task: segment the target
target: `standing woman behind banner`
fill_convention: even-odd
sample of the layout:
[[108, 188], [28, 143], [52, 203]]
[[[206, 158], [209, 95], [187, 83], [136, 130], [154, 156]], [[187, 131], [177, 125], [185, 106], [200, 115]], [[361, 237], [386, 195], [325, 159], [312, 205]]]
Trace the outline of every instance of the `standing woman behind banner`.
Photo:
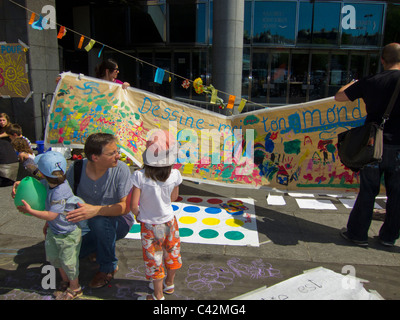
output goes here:
[[96, 66], [95, 72], [97, 78], [113, 82], [120, 84], [122, 84], [122, 88], [125, 89], [129, 87], [131, 85], [127, 82], [123, 82], [117, 79], [118, 73], [119, 75], [119, 70], [117, 62], [112, 59], [108, 59], [103, 61], [103, 62]]

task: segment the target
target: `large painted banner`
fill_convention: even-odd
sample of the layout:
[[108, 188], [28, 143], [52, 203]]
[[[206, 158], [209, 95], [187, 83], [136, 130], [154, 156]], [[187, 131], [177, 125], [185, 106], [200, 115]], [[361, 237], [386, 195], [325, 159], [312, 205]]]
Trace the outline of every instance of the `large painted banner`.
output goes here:
[[341, 192], [356, 191], [359, 186], [359, 176], [343, 166], [337, 157], [337, 134], [347, 129], [361, 125], [365, 119], [365, 107], [361, 99], [353, 103], [336, 102], [333, 98], [324, 99], [303, 104], [265, 109], [229, 117], [222, 115], [134, 88], [122, 89], [121, 85], [71, 73], [63, 73], [53, 100], [47, 124], [45, 141], [46, 147], [68, 146], [72, 148], [82, 148], [88, 135], [97, 132], [107, 132], [117, 135], [121, 149], [140, 166], [147, 136], [155, 129], [169, 130], [176, 136], [179, 143], [178, 161], [174, 167], [180, 170], [185, 179], [206, 183], [229, 186], [254, 188], [265, 187], [286, 191], [293, 190], [329, 190]]
[[14, 97], [26, 98], [30, 92], [30, 88], [26, 69], [26, 52], [21, 44], [17, 43], [8, 44], [3, 42], [0, 45], [0, 96], [13, 98]]

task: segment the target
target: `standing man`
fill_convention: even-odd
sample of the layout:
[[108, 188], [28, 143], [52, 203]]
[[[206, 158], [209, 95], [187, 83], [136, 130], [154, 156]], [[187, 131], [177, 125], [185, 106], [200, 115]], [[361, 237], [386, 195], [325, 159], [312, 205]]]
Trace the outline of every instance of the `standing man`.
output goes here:
[[[130, 171], [127, 165], [119, 160], [120, 156], [116, 138], [112, 134], [96, 133], [89, 136], [85, 143], [84, 151], [87, 159], [83, 160], [81, 176], [76, 195], [82, 198], [85, 202], [67, 215], [67, 219], [72, 222], [77, 222], [87, 219], [90, 231], [83, 237], [80, 258], [95, 253], [97, 263], [101, 266], [89, 285], [92, 288], [99, 288], [108, 284], [118, 270], [118, 261], [115, 250], [117, 240], [124, 238], [129, 231], [133, 224], [133, 217], [131, 213], [126, 214], [126, 199], [131, 189]], [[67, 179], [71, 187], [74, 186], [74, 163], [67, 172]]]
[[[344, 238], [360, 246], [368, 246], [368, 231], [371, 223], [375, 198], [379, 194], [381, 179], [383, 175], [387, 194], [386, 213], [385, 220], [379, 232], [379, 241], [385, 246], [394, 246], [395, 242], [399, 237], [400, 224], [400, 102], [400, 96], [396, 102], [388, 120], [385, 124], [384, 131], [384, 140], [383, 157], [381, 162], [365, 166], [360, 172], [360, 188], [358, 196], [347, 223], [347, 229], [341, 233]], [[383, 115], [390, 100], [400, 75], [400, 43], [391, 43], [384, 47], [381, 59], [384, 71], [378, 74], [364, 78], [359, 81], [350, 83], [341, 88], [334, 97], [338, 101], [353, 101], [358, 98], [362, 98], [366, 105], [367, 116], [366, 123], [375, 121], [381, 123]]]

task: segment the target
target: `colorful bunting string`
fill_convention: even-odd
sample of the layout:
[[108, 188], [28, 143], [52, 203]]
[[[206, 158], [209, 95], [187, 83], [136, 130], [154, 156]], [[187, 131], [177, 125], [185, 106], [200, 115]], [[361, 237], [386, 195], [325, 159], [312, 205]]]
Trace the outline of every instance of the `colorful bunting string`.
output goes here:
[[[135, 60], [143, 64], [146, 64], [157, 69], [154, 81], [161, 84], [164, 78], [165, 72], [169, 72], [169, 82], [173, 81], [171, 77], [172, 76], [183, 79], [182, 87], [186, 89], [190, 88], [190, 83], [193, 82], [193, 86], [197, 94], [205, 93], [211, 95], [210, 103], [218, 105], [222, 110], [225, 106], [224, 101], [218, 96], [218, 92], [229, 96], [229, 101], [227, 107], [229, 109], [233, 109], [234, 104], [236, 97], [225, 92], [217, 90], [211, 85], [205, 88], [200, 77], [192, 81], [172, 72], [164, 70], [146, 61], [142, 60], [127, 53], [99, 42], [96, 43], [103, 45], [98, 55], [100, 57], [104, 48], [106, 47], [112, 50]], [[29, 23], [34, 29], [43, 30], [43, 25], [47, 25], [47, 20], [33, 11], [12, 0], [7, 0], [31, 13]], [[84, 49], [88, 52], [92, 49], [96, 41], [87, 37], [73, 30], [61, 25], [57, 24], [60, 28], [57, 38], [62, 39], [66, 34], [67, 30], [81, 36], [78, 45], [78, 49], [82, 49], [85, 38], [89, 38], [89, 42]], [[242, 112], [248, 100], [242, 99], [238, 108], [239, 112]], [[265, 106], [257, 103], [251, 102], [264, 108]], [[35, 16], [39, 16], [39, 19], [35, 22]]]

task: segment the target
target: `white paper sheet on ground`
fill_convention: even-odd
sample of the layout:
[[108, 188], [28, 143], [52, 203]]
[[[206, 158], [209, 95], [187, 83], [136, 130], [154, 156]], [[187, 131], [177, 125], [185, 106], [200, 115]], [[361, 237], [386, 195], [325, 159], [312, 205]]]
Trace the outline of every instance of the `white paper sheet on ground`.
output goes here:
[[309, 193], [295, 193], [291, 192], [287, 194], [292, 197], [301, 197], [314, 198], [315, 196], [315, 194]]
[[[345, 207], [345, 208], [350, 209], [352, 209], [356, 200], [357, 199], [339, 199]], [[377, 209], [382, 209], [382, 207], [378, 204], [376, 202], [374, 208]]]
[[270, 205], [281, 206], [286, 205], [286, 203], [283, 196], [275, 195], [271, 195], [269, 194], [267, 198], [267, 204]]
[[[253, 246], [259, 247], [259, 243], [255, 211], [254, 200], [249, 198], [226, 198], [195, 196], [181, 196], [178, 202], [173, 202], [173, 207], [180, 231], [181, 242], [220, 245]], [[229, 213], [219, 205], [233, 200], [241, 202], [247, 209], [243, 210], [243, 213], [237, 215]], [[132, 239], [140, 239], [140, 225], [136, 221], [125, 238]]]
[[299, 208], [303, 209], [307, 209], [326, 210], [337, 210], [336, 206], [329, 200], [308, 199], [307, 199], [296, 199], [297, 205], [298, 203]]
[[337, 273], [331, 270], [320, 267], [303, 272], [304, 274], [294, 277], [268, 288], [263, 287], [235, 298], [232, 300], [384, 300], [376, 291], [368, 292], [363, 286], [361, 279]]

